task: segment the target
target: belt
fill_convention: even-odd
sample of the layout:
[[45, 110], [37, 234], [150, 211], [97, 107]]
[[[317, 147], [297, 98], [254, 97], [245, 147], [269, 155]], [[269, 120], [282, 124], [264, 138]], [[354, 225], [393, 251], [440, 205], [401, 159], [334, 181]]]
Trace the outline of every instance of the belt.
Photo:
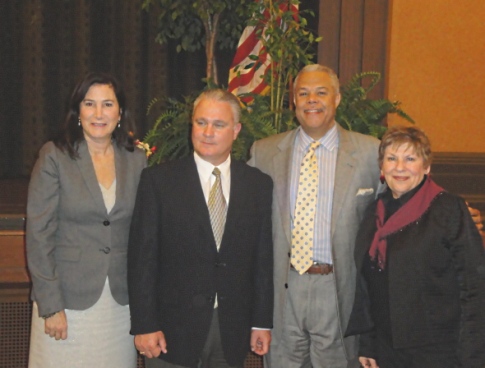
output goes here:
[[[333, 272], [333, 265], [325, 263], [315, 263], [304, 273], [308, 274], [312, 274], [327, 275]], [[296, 271], [293, 265], [290, 267]]]

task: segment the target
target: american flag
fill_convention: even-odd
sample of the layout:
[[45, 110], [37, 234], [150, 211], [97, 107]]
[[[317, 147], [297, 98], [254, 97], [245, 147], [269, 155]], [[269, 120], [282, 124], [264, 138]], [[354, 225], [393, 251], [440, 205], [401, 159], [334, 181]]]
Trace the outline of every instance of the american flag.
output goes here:
[[[247, 26], [244, 30], [238, 44], [235, 56], [229, 71], [229, 77], [228, 90], [237, 96], [245, 93], [264, 94], [269, 91], [269, 87], [265, 80], [264, 76], [271, 70], [272, 61], [270, 56], [266, 51], [257, 33], [261, 26]], [[298, 5], [292, 4], [292, 1], [283, 1], [279, 6], [281, 11], [288, 11], [288, 6], [295, 15], [298, 13]], [[263, 14], [265, 20], [269, 19], [269, 11], [265, 10]], [[245, 102], [250, 102], [252, 98], [241, 98]], [[264, 36], [264, 28], [261, 34]]]

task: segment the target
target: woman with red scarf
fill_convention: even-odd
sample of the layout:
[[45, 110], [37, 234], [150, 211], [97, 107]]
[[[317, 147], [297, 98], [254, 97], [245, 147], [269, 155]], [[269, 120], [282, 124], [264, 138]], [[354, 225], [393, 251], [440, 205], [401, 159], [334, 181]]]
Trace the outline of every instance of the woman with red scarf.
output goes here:
[[379, 150], [379, 164], [388, 188], [368, 209], [360, 228], [356, 241], [355, 258], [357, 269], [357, 288], [354, 306], [346, 335], [361, 334], [359, 354], [361, 366], [376, 368], [444, 368], [448, 367], [485, 368], [485, 257], [480, 236], [463, 199], [447, 192], [430, 179], [431, 152], [429, 140], [422, 131], [414, 127], [392, 127], [383, 136]]

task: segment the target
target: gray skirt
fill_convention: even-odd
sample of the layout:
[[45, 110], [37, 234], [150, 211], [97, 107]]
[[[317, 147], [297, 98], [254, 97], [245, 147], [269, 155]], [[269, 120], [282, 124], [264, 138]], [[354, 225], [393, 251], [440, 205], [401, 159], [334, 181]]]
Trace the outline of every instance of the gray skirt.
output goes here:
[[112, 297], [107, 279], [100, 299], [91, 307], [86, 310], [79, 311], [75, 310], [65, 310], [68, 324], [68, 338], [64, 340], [55, 340], [44, 333], [44, 320], [38, 316], [38, 310], [35, 301], [33, 307], [29, 361], [29, 368], [86, 368], [99, 367], [136, 368], [136, 356], [133, 337], [129, 334], [130, 326], [130, 317], [129, 306], [121, 306]]

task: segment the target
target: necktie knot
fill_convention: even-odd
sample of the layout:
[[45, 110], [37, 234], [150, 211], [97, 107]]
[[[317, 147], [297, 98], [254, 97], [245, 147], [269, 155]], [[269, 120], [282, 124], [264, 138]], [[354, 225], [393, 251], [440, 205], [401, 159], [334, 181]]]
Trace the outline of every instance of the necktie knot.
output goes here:
[[316, 162], [315, 153], [316, 149], [320, 146], [320, 142], [318, 141], [313, 141], [310, 145], [310, 146], [302, 161], [301, 166], [308, 166], [309, 164], [309, 160], [315, 160]]
[[314, 151], [319, 147], [321, 143], [318, 141], [313, 141], [310, 146], [309, 151]]
[[216, 178], [216, 180], [220, 178], [221, 174], [221, 172], [219, 168], [215, 167], [214, 168], [212, 173]]
[[314, 141], [311, 143], [305, 158], [309, 158], [315, 155], [315, 153], [316, 149], [320, 146], [320, 142], [318, 141]]

